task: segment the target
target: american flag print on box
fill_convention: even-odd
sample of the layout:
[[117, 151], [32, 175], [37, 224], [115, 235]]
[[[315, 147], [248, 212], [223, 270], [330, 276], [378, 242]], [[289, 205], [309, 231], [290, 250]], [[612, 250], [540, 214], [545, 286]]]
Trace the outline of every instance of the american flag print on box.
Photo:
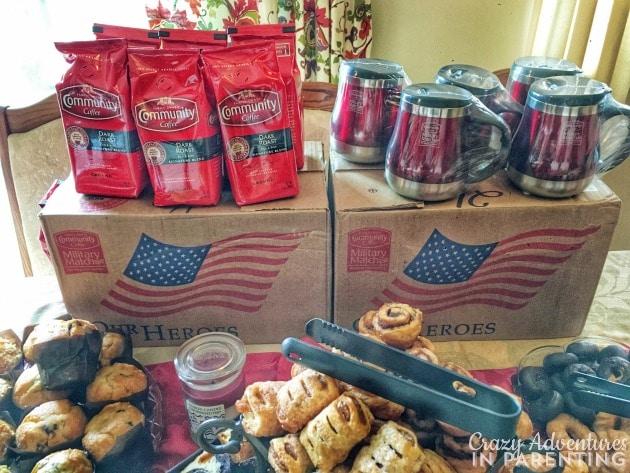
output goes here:
[[241, 234], [205, 245], [188, 247], [163, 243], [143, 233], [122, 275], [101, 303], [105, 308], [125, 316], [148, 318], [167, 316], [198, 308], [213, 308], [226, 309], [244, 314], [254, 314], [260, 309], [283, 266], [308, 232], [290, 233], [260, 233]]
[[435, 229], [417, 254], [398, 276], [383, 290], [381, 296], [371, 300], [377, 308], [387, 301], [397, 301], [421, 308], [425, 314], [434, 314], [458, 307], [473, 304], [491, 306], [514, 311], [524, 308], [553, 275], [584, 245], [588, 238], [599, 230], [600, 226], [590, 226], [580, 229], [544, 228], [516, 234], [500, 241], [477, 245], [463, 244], [450, 239]]

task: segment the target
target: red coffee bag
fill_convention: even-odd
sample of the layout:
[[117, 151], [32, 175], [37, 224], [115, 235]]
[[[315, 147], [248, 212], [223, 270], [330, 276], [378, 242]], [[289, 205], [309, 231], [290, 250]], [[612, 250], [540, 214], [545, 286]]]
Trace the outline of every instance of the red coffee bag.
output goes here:
[[213, 95], [207, 93], [199, 62], [199, 51], [195, 49], [139, 50], [129, 51], [129, 67], [134, 115], [148, 168], [154, 193], [155, 206], [180, 205], [214, 205], [220, 200], [222, 184], [222, 157], [223, 149], [219, 124]]
[[273, 42], [267, 41], [231, 47], [221, 51], [201, 51], [204, 75], [212, 85], [216, 97], [224, 145], [226, 169], [234, 198], [238, 206], [273, 200], [298, 195], [299, 188], [294, 148], [287, 109], [286, 89], [280, 74]]
[[102, 40], [55, 43], [56, 48], [64, 55], [70, 66], [56, 86], [56, 90], [67, 141], [76, 191], [84, 194], [136, 198], [148, 183], [148, 175], [137, 132], [130, 110], [130, 93], [127, 72], [127, 45], [125, 39], [106, 39]]
[[230, 44], [235, 45], [246, 44], [264, 39], [274, 41], [280, 73], [286, 87], [287, 99], [287, 108], [298, 169], [302, 169], [304, 165], [303, 107], [301, 74], [297, 62], [295, 24], [259, 24], [234, 27], [228, 29]]

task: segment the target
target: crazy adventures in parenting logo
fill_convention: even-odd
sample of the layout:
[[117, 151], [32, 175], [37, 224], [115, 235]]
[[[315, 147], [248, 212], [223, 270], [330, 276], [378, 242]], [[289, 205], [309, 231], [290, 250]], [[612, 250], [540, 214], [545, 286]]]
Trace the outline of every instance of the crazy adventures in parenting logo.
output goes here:
[[498, 462], [502, 465], [517, 466], [522, 466], [535, 471], [553, 471], [554, 468], [584, 462], [590, 469], [606, 467], [615, 471], [630, 471], [629, 453], [630, 445], [630, 436], [601, 436], [593, 435], [585, 439], [576, 439], [558, 436], [554, 433], [548, 438], [537, 433], [528, 440], [512, 439], [489, 439], [482, 437], [481, 433], [474, 433], [469, 440], [469, 446], [472, 452], [472, 461], [474, 466], [479, 467], [489, 468]]

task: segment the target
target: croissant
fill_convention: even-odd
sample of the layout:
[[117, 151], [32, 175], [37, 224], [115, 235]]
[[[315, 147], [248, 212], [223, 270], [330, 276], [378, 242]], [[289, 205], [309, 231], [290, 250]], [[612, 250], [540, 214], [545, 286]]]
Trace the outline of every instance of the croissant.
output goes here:
[[425, 458], [424, 450], [419, 446], [416, 436], [410, 429], [393, 421], [387, 421], [370, 440], [370, 443], [359, 451], [353, 463], [350, 473], [419, 473]]
[[450, 464], [436, 452], [429, 449], [424, 449], [425, 457], [424, 461], [420, 470], [420, 473], [457, 473]]
[[249, 434], [258, 437], [265, 437], [278, 435], [284, 431], [276, 416], [277, 402], [277, 396], [278, 390], [286, 383], [283, 381], [259, 381], [251, 384], [247, 386], [241, 399], [237, 400], [235, 404], [235, 409], [242, 414], [242, 421], [243, 429]]
[[303, 427], [323, 409], [341, 394], [340, 388], [334, 378], [311, 369], [306, 369], [285, 383], [278, 391], [276, 415], [279, 422], [283, 429], [290, 433], [298, 432]]
[[291, 433], [281, 437], [273, 438], [270, 442], [268, 453], [268, 461], [274, 472], [279, 473], [305, 473], [313, 470], [313, 465], [306, 451], [300, 442], [298, 434]]
[[299, 438], [315, 467], [322, 471], [330, 471], [336, 465], [344, 461], [352, 449], [356, 445], [368, 435], [374, 418], [370, 411], [364, 403], [352, 395], [344, 393], [322, 410], [315, 418], [308, 422], [300, 434]]

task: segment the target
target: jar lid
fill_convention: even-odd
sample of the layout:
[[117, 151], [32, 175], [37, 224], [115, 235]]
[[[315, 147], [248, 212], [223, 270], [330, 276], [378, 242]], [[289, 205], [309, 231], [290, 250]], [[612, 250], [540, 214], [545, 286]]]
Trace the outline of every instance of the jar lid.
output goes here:
[[402, 65], [391, 61], [378, 59], [364, 58], [360, 58], [343, 61], [342, 66], [349, 76], [365, 79], [392, 79], [397, 81], [404, 78], [405, 74]]
[[210, 389], [215, 389], [232, 381], [242, 370], [246, 357], [246, 349], [244, 343], [236, 336], [226, 333], [211, 332], [195, 336], [181, 345], [174, 361], [176, 371], [181, 381], [197, 388], [206, 386]]

